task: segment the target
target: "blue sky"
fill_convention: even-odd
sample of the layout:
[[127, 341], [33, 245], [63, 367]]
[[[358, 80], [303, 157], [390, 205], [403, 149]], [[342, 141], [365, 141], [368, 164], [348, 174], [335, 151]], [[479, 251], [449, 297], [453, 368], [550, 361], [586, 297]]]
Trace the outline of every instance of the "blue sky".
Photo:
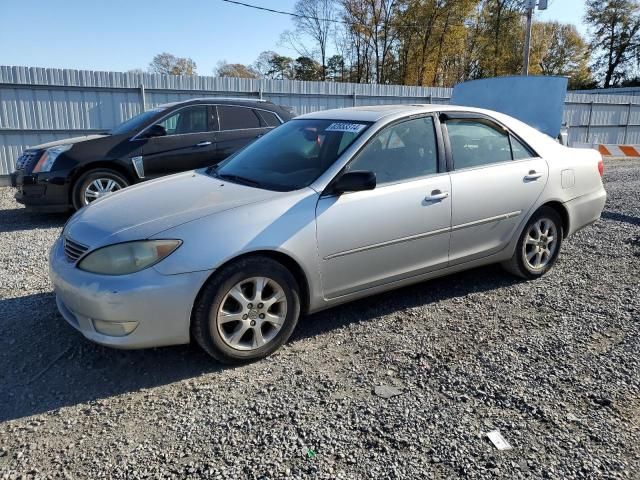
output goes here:
[[[165, 51], [181, 56], [189, 56], [197, 62], [199, 75], [210, 75], [219, 60], [251, 64], [262, 50], [274, 50], [294, 55], [279, 45], [280, 32], [293, 27], [290, 17], [250, 9], [214, 0], [0, 0], [0, 65], [11, 65], [123, 71], [136, 68], [145, 69], [155, 54]], [[581, 24], [584, 13], [584, 0], [550, 0], [548, 11], [535, 14], [541, 20], [553, 19], [576, 24], [583, 35], [587, 29]], [[296, 0], [246, 0], [250, 3], [290, 11]]]

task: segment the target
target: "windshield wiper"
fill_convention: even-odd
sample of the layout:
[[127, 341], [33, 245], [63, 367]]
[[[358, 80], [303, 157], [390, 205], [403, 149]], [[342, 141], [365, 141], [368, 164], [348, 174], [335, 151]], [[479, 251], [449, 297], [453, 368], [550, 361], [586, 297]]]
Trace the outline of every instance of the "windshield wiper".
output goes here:
[[237, 175], [233, 174], [223, 174], [214, 172], [216, 177], [223, 180], [227, 180], [232, 182], [255, 187], [260, 188], [262, 184], [261, 183], [251, 179]]

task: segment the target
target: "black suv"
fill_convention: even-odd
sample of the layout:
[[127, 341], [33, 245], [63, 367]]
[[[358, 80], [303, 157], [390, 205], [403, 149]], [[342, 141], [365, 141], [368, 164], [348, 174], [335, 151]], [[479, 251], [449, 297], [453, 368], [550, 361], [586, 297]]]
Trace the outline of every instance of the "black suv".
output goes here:
[[12, 185], [18, 189], [16, 196], [17, 201], [37, 210], [58, 211], [73, 208], [78, 209], [97, 198], [135, 183], [173, 173], [214, 165], [266, 132], [291, 118], [290, 110], [266, 101], [243, 99], [223, 99], [214, 97], [167, 104], [141, 113], [104, 134], [73, 138], [28, 148], [18, 159], [15, 172], [11, 176]]

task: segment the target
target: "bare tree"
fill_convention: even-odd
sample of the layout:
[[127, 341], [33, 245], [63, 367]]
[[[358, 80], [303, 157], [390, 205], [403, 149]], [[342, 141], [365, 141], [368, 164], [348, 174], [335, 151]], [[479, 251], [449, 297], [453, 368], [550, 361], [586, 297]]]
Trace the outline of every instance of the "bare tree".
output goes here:
[[[329, 39], [334, 29], [335, 21], [337, 18], [335, 4], [334, 0], [298, 0], [295, 5], [294, 10], [294, 22], [296, 26], [296, 33], [306, 35], [312, 39], [317, 47], [321, 68], [321, 76], [322, 80], [326, 80], [326, 70], [327, 48]], [[298, 52], [301, 53], [307, 53], [307, 57], [309, 52]]]
[[196, 75], [196, 63], [191, 58], [183, 57], [178, 57], [166, 52], [164, 52], [155, 56], [149, 66], [149, 70], [151, 73], [155, 73], [171, 75]]
[[[397, 0], [341, 0], [344, 11], [344, 18], [351, 25], [351, 30], [355, 37], [360, 37], [369, 47], [365, 49], [370, 52], [373, 57], [373, 78], [376, 83], [384, 83], [389, 79], [385, 68], [393, 60], [392, 55], [395, 42], [397, 38], [397, 31], [394, 22], [397, 12]], [[368, 58], [364, 55], [363, 59], [366, 63]]]

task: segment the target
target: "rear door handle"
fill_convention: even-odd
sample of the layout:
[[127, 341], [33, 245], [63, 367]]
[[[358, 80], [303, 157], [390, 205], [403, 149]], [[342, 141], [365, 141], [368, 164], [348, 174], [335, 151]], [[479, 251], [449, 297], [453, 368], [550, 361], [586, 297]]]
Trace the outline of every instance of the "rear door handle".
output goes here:
[[524, 178], [525, 181], [533, 181], [539, 179], [541, 176], [542, 178], [542, 173], [538, 173], [534, 170], [530, 170], [529, 172]]
[[213, 143], [210, 141], [203, 141], [196, 144], [196, 147], [202, 147], [211, 145]]
[[435, 202], [440, 201], [448, 197], [449, 196], [449, 192], [442, 192], [439, 190], [433, 190], [430, 195], [425, 197], [425, 201], [430, 202]]

